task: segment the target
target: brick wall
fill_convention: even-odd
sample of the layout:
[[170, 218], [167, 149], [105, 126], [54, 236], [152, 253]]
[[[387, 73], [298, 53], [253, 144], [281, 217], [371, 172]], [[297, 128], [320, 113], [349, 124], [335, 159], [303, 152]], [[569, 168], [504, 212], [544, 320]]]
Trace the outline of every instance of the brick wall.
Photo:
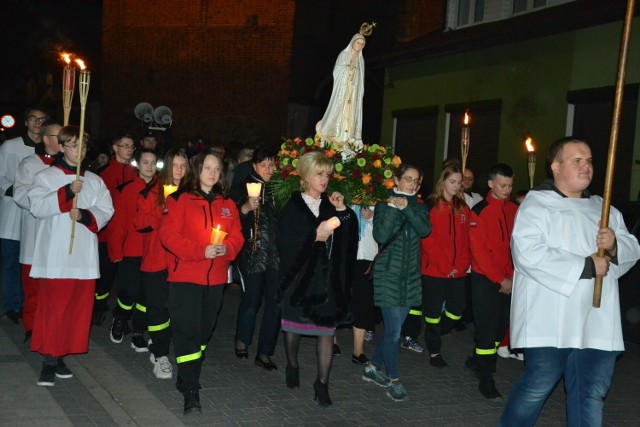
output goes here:
[[146, 101], [154, 106], [167, 105], [172, 109], [174, 122], [171, 131], [173, 142], [181, 142], [194, 135], [203, 135], [210, 143], [228, 145], [235, 140], [250, 144], [265, 140], [277, 140], [285, 131], [295, 2], [291, 0], [108, 0], [103, 0], [102, 120], [101, 133], [107, 136], [119, 129], [138, 131], [142, 129], [132, 112], [137, 102]]

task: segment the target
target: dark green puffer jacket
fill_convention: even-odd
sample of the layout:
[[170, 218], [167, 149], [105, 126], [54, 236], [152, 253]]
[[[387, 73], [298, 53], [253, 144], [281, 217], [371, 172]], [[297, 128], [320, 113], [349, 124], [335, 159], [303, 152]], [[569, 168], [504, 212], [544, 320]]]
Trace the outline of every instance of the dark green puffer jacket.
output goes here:
[[[373, 221], [373, 236], [380, 248], [385, 248], [377, 256], [374, 266], [373, 274], [375, 305], [381, 307], [406, 307], [421, 306], [422, 300], [420, 269], [420, 240], [431, 232], [428, 209], [424, 203], [418, 201], [417, 196], [406, 196], [409, 203], [404, 209], [400, 210], [389, 205], [385, 202], [379, 202], [376, 206]], [[403, 196], [391, 192], [390, 196]], [[398, 232], [402, 226], [402, 232]]]

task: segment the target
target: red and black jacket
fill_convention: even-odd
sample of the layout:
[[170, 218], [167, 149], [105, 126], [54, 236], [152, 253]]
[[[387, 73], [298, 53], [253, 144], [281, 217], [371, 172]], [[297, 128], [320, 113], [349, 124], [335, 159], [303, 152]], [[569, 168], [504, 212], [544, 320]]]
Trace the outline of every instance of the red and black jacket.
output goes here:
[[[451, 202], [439, 202], [430, 207], [429, 215], [431, 224], [431, 233], [421, 240], [421, 274], [433, 277], [444, 278], [457, 278], [466, 276], [470, 264], [469, 241], [469, 226], [470, 212], [465, 203], [462, 209], [455, 211]], [[449, 276], [453, 270], [458, 270], [453, 276]], [[426, 205], [433, 204], [430, 199]]]
[[475, 205], [472, 210], [470, 226], [470, 241], [472, 258], [471, 263], [472, 271], [485, 276], [493, 282], [499, 284], [505, 279], [513, 277], [514, 270], [510, 247], [510, 239], [512, 234], [517, 205], [508, 199], [504, 200], [497, 200], [490, 191], [484, 200]]
[[149, 185], [139, 193], [137, 201], [137, 211], [133, 223], [135, 228], [142, 236], [142, 258], [141, 271], [146, 272], [159, 272], [167, 269], [167, 254], [159, 239], [158, 230], [165, 204], [158, 205], [158, 198], [162, 188], [160, 181], [158, 180], [155, 185]]
[[[97, 170], [95, 173], [101, 177], [105, 183], [113, 200], [115, 200], [115, 193], [118, 187], [135, 179], [138, 175], [137, 169], [129, 164], [121, 163], [116, 160], [114, 155], [105, 166]], [[108, 242], [108, 235], [110, 231], [111, 220], [100, 232], [98, 235], [99, 242]]]
[[[160, 241], [167, 251], [168, 281], [192, 283], [206, 286], [227, 284], [228, 269], [230, 262], [234, 260], [244, 244], [239, 213], [233, 200], [217, 195], [209, 195], [175, 192], [167, 199], [159, 229]], [[226, 255], [212, 259], [205, 258], [205, 249], [210, 244], [211, 230], [218, 227], [228, 234], [223, 242], [227, 250]]]
[[[119, 261], [126, 257], [141, 257], [143, 252], [142, 247], [142, 235], [136, 229], [132, 220], [136, 214], [138, 195], [147, 187], [147, 183], [140, 177], [136, 177], [135, 179], [118, 187], [114, 193], [113, 203], [115, 211], [110, 223], [111, 227], [108, 237], [108, 245], [109, 257], [112, 262]], [[155, 178], [150, 185], [155, 185]]]

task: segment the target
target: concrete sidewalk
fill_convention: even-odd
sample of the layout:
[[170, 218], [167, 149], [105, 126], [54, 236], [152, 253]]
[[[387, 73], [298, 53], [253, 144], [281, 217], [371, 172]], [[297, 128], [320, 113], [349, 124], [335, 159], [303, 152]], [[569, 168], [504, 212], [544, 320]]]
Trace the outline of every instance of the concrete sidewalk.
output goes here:
[[[450, 367], [439, 370], [428, 365], [426, 355], [400, 349], [400, 370], [410, 398], [403, 402], [394, 402], [385, 396], [385, 390], [361, 381], [362, 368], [351, 362], [351, 332], [347, 329], [337, 331], [343, 355], [335, 358], [329, 388], [333, 406], [325, 410], [314, 401], [312, 384], [315, 379], [315, 341], [311, 338], [303, 339], [300, 352], [301, 388], [292, 390], [285, 387], [284, 373], [286, 361], [281, 339], [273, 359], [281, 369], [269, 373], [253, 365], [253, 352], [247, 360], [237, 360], [233, 352], [236, 313], [241, 291], [236, 287], [229, 287], [225, 293], [225, 302], [202, 369], [202, 416], [182, 416], [182, 395], [176, 391], [174, 380], [157, 380], [153, 375], [148, 353], [135, 353], [129, 346], [130, 335], [119, 345], [111, 343], [108, 336], [110, 321], [92, 330], [89, 354], [64, 358], [75, 375], [72, 379], [56, 379], [55, 387], [40, 387], [36, 385], [42, 359], [22, 343], [24, 331], [5, 318], [0, 319], [0, 425], [15, 426], [178, 426], [183, 425], [250, 426], [303, 425], [330, 426], [424, 425], [435, 426], [494, 426], [505, 402], [486, 400], [479, 394], [475, 378], [464, 370], [463, 364], [472, 347], [472, 328], [443, 337], [443, 355]], [[640, 425], [640, 381], [640, 346], [628, 343], [626, 353], [617, 363], [613, 384], [605, 405], [605, 426]], [[538, 426], [565, 425], [564, 392], [560, 384], [543, 409]], [[506, 396], [524, 364], [513, 359], [498, 359], [497, 388]], [[375, 341], [365, 344], [365, 353], [371, 355]]]

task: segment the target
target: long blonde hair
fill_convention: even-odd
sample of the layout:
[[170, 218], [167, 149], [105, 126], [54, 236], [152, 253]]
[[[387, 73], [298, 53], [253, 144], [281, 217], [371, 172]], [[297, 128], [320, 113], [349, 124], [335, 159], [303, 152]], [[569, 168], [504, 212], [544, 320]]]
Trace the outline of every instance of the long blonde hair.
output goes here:
[[[444, 181], [448, 179], [452, 175], [458, 173], [462, 175], [462, 168], [460, 163], [456, 160], [447, 162], [443, 165], [443, 169], [432, 193], [429, 197], [434, 202], [434, 206], [441, 202], [445, 204], [448, 203], [444, 195]], [[454, 211], [460, 211], [467, 205], [464, 197], [464, 193], [461, 186], [457, 194], [453, 197], [451, 201]]]

